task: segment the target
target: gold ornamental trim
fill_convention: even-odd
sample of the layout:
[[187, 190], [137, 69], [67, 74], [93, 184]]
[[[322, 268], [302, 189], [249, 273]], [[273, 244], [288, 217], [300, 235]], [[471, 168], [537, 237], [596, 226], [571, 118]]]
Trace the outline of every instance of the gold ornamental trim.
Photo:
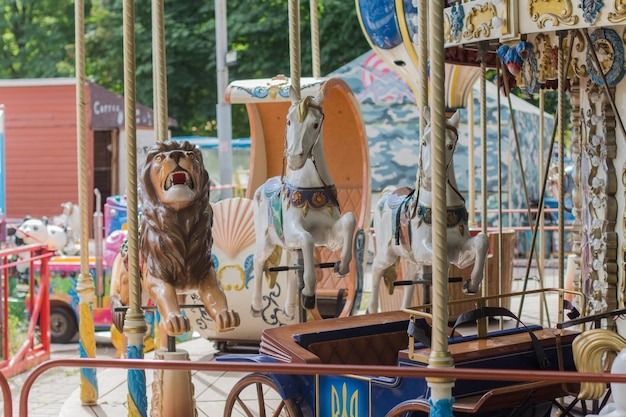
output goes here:
[[626, 0], [615, 0], [614, 2], [613, 11], [608, 13], [608, 20], [613, 23], [618, 23], [626, 20]]
[[[482, 37], [490, 37], [492, 29], [494, 29], [493, 24], [493, 20], [497, 15], [497, 8], [491, 3], [486, 3], [479, 7], [472, 7], [466, 18], [463, 34], [463, 38], [468, 40], [475, 39], [479, 39]], [[504, 29], [506, 26], [506, 21], [502, 33], [507, 33]]]
[[529, 13], [531, 20], [537, 23], [538, 28], [545, 28], [548, 22], [554, 27], [556, 27], [562, 24], [575, 26], [578, 22], [578, 16], [573, 16], [573, 7], [570, 0], [530, 0], [528, 4], [529, 9]]

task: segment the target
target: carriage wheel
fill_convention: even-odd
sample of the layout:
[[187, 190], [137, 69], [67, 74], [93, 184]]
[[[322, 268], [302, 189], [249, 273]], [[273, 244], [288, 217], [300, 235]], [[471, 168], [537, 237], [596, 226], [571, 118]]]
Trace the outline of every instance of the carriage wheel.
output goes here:
[[275, 383], [270, 377], [260, 374], [250, 374], [238, 381], [233, 388], [227, 398], [224, 410], [224, 417], [231, 417], [244, 415], [250, 417], [302, 417], [302, 413], [295, 400], [291, 399], [282, 399]]

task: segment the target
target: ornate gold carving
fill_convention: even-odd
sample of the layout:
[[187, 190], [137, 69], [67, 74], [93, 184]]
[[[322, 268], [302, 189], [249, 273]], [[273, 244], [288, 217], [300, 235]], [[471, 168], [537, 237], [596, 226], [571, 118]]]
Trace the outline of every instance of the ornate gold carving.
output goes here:
[[534, 47], [538, 63], [539, 72], [538, 77], [539, 82], [543, 83], [547, 80], [556, 79], [557, 75], [556, 48], [552, 43], [552, 40], [549, 34], [541, 33], [536, 36]]
[[[238, 264], [228, 264], [219, 267], [217, 274], [220, 281], [224, 290], [227, 291], [233, 290], [236, 291], [242, 291], [245, 287], [246, 277], [245, 272], [242, 266]], [[238, 273], [238, 278], [241, 282], [234, 285], [228, 284], [230, 283], [225, 283], [224, 276], [225, 270], [229, 268], [235, 269]]]
[[[577, 30], [574, 39], [573, 44], [574, 50], [572, 56], [571, 64], [568, 70], [568, 77], [572, 77], [575, 76], [580, 78], [587, 77], [589, 74], [586, 65], [586, 59], [584, 58], [586, 51], [586, 42], [583, 35]], [[567, 54], [569, 49], [567, 44], [569, 37], [565, 42], [565, 47], [567, 50]], [[583, 58], [581, 60], [581, 54]]]
[[472, 7], [465, 21], [465, 28], [463, 32], [463, 39], [477, 39], [483, 37], [489, 37], [491, 34], [491, 30], [494, 29], [492, 19], [497, 16], [497, 11], [495, 7], [492, 3], [486, 3], [479, 7]]
[[578, 16], [572, 16], [573, 11], [573, 7], [570, 0], [530, 0], [528, 4], [530, 19], [538, 23], [537, 24], [539, 28], [545, 28], [548, 22], [555, 27], [561, 24], [572, 25], [576, 25], [578, 22]]
[[608, 13], [608, 20], [613, 23], [618, 23], [626, 20], [626, 0], [615, 0], [613, 8], [614, 11]]
[[453, 38], [451, 30], [451, 21], [449, 13], [446, 11], [444, 11], [443, 18], [444, 18], [443, 22], [444, 26], [444, 41], [445, 43], [449, 43], [453, 42]]

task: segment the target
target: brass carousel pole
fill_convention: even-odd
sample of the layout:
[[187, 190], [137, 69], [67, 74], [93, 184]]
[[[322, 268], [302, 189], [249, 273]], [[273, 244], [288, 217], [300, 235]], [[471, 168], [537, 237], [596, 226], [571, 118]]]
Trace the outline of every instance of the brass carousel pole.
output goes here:
[[[129, 302], [130, 306], [125, 316], [124, 326], [123, 330], [128, 339], [128, 359], [143, 359], [143, 341], [147, 328], [145, 318], [141, 306], [141, 288], [140, 284], [138, 235], [137, 166], [136, 137], [136, 101], [135, 55], [134, 0], [124, 0], [123, 5], [124, 53], [124, 103], [125, 127], [127, 142], [127, 188], [128, 192], [127, 201], [128, 225], [128, 266], [130, 294]], [[128, 415], [132, 417], [147, 417], [146, 379], [144, 370], [136, 369], [129, 369], [127, 383], [129, 391], [128, 396]]]
[[301, 95], [300, 55], [300, 34], [299, 30], [300, 26], [299, 0], [289, 0], [289, 20], [290, 30], [289, 34], [290, 52], [290, 68], [291, 90], [294, 95], [294, 100], [300, 101]]
[[[433, 171], [432, 193], [433, 197], [432, 225], [433, 255], [433, 323], [431, 353], [429, 359], [429, 367], [438, 368], [453, 367], [453, 360], [448, 348], [448, 314], [447, 303], [449, 298], [448, 283], [449, 264], [447, 260], [447, 250], [446, 187], [445, 139], [445, 100], [444, 91], [445, 85], [443, 12], [444, 0], [431, 0], [429, 7], [430, 32], [429, 36], [431, 77], [431, 119], [432, 137], [439, 140], [433, 140], [431, 160]], [[452, 388], [455, 381], [445, 378], [426, 378], [431, 391], [430, 404], [430, 415], [442, 417], [452, 416]]]
[[318, 7], [318, 0], [310, 0], [310, 11], [311, 33], [312, 55], [312, 70], [313, 77], [317, 78], [321, 77], [320, 51], [319, 40], [319, 30]]
[[[486, 45], [481, 43], [479, 52], [480, 60], [480, 104], [481, 144], [481, 198], [482, 202], [481, 217], [481, 231], [488, 237], [488, 200], [487, 151], [487, 105], [486, 82], [487, 61], [486, 52]], [[489, 279], [486, 266], [483, 271], [483, 278], [481, 291], [483, 297], [488, 295]], [[477, 328], [479, 337], [485, 337], [487, 332], [487, 327], [486, 320], [482, 319], [478, 321]]]
[[[84, 0], [75, 0], [75, 47], [76, 87], [77, 133], [77, 140], [79, 152], [78, 166], [79, 182], [79, 199], [81, 231], [80, 241], [81, 245], [80, 256], [80, 273], [77, 284], [77, 291], [79, 298], [79, 315], [80, 357], [95, 358], [96, 353], [95, 332], [92, 310], [95, 289], [93, 278], [90, 274], [89, 263], [89, 202], [87, 162], [85, 99], [85, 77], [84, 18]], [[98, 393], [96, 372], [95, 368], [81, 368], [80, 396], [82, 405], [96, 405], [98, 397]]]
[[[164, 370], [158, 369], [154, 371], [153, 393], [151, 407], [151, 415], [167, 417], [192, 417], [198, 415], [195, 406], [195, 400], [193, 396], [194, 389], [190, 370]], [[153, 39], [155, 55], [154, 82], [157, 90], [156, 97], [156, 142], [164, 142], [169, 138], [168, 125], [166, 55], [165, 44], [164, 0], [152, 0], [153, 32]], [[164, 339], [159, 341], [160, 348], [155, 353], [155, 359], [162, 360], [190, 360], [187, 350], [176, 349], [174, 336], [168, 336], [164, 328], [160, 328], [158, 339]], [[162, 342], [169, 338], [165, 344]]]
[[164, 6], [164, 0], [152, 0], [153, 14], [153, 34], [154, 50], [155, 56], [154, 61], [155, 65], [153, 73], [155, 74], [154, 78], [155, 94], [156, 99], [155, 103], [156, 115], [155, 125], [156, 129], [156, 138], [157, 142], [163, 142], [169, 139], [168, 122], [167, 85], [166, 56], [165, 41]]
[[[558, 180], [559, 193], [558, 216], [558, 242], [559, 246], [558, 255], [558, 266], [559, 288], [565, 288], [564, 275], [565, 275], [564, 254], [564, 197], [565, 191], [564, 186], [565, 172], [564, 168], [565, 148], [564, 116], [565, 114], [565, 83], [566, 79], [565, 58], [563, 47], [563, 41], [567, 33], [562, 31], [557, 34], [559, 39], [558, 54], [558, 109], [557, 114], [558, 120], [559, 134], [558, 139], [559, 143]], [[559, 292], [559, 297], [558, 319], [561, 323], [564, 319], [563, 301], [564, 297], [563, 292]], [[568, 47], [572, 48], [573, 42]]]
[[[428, 67], [429, 63], [428, 50], [428, 0], [419, 0], [418, 13], [419, 22], [418, 27], [419, 47], [418, 54], [419, 75], [418, 79], [419, 93], [419, 97], [415, 97], [418, 101], [420, 109], [424, 109], [428, 105], [429, 99], [428, 88]], [[424, 118], [420, 116], [420, 138], [425, 130], [426, 122]]]
[[[165, 58], [164, 13], [164, 5], [162, 0], [152, 0], [152, 34], [153, 46], [152, 50], [153, 54], [153, 83], [154, 123], [156, 142], [163, 142], [168, 139], [169, 135], [168, 131], [167, 85]], [[158, 311], [155, 311], [153, 317], [154, 341], [156, 350], [166, 345], [161, 339], [167, 337], [160, 332], [158, 316]], [[163, 125], [163, 117], [165, 121]]]

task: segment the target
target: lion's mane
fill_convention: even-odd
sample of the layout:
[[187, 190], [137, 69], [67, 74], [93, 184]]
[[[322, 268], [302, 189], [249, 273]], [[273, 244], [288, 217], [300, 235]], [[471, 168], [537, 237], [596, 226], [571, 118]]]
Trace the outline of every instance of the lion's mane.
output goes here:
[[[167, 141], [158, 144], [148, 152], [145, 165], [141, 176], [142, 188], [142, 208], [140, 238], [140, 253], [144, 267], [153, 277], [158, 277], [180, 289], [197, 288], [199, 282], [209, 276], [210, 268], [214, 268], [211, 256], [211, 250], [213, 241], [211, 229], [213, 220], [213, 214], [209, 199], [210, 185], [208, 172], [203, 167], [202, 153], [196, 146], [185, 141], [181, 144], [174, 141]], [[201, 178], [193, 178], [197, 188], [197, 197], [187, 206], [179, 210], [175, 210], [160, 202], [158, 195], [151, 181], [150, 171], [153, 160], [157, 154], [175, 150], [194, 151], [197, 161], [202, 165]]]

